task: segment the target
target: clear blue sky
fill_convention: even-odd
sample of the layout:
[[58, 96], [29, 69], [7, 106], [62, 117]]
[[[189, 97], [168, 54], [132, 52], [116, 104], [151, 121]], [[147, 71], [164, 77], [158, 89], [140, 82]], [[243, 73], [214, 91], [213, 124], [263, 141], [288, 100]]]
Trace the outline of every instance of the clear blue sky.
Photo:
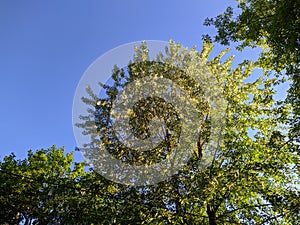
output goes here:
[[201, 37], [204, 33], [212, 33], [214, 29], [203, 26], [204, 18], [213, 17], [224, 11], [227, 6], [235, 4], [235, 0], [202, 0], [176, 1], [166, 0], [160, 1], [154, 0], [150, 1], [132, 0], [121, 1], [111, 0], [87, 0], [66, 1], [58, 0], [50, 1], [36, 0], [24, 1], [11, 0], [7, 1], [0, 1], [0, 98], [1, 108], [0, 127], [0, 160], [12, 151], [20, 158], [24, 157], [29, 149], [47, 148], [55, 144], [59, 147], [65, 145], [68, 151], [73, 151], [76, 145], [72, 129], [72, 104], [76, 86], [87, 67], [98, 57], [107, 51], [122, 44], [134, 41], [151, 39], [168, 41], [170, 38], [189, 47], [196, 45], [201, 47], [202, 42]]

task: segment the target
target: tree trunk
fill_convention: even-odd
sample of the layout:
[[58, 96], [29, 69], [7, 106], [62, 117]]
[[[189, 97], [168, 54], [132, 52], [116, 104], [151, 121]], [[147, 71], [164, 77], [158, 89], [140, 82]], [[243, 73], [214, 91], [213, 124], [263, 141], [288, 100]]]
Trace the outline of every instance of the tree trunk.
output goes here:
[[216, 217], [216, 213], [212, 206], [208, 205], [207, 206], [207, 212], [209, 220], [209, 225], [217, 225]]

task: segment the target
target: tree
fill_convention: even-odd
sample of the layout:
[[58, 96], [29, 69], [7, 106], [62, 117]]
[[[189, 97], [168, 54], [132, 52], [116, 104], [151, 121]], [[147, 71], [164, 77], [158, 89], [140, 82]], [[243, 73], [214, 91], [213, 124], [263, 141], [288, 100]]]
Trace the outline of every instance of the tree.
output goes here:
[[78, 179], [84, 174], [84, 163], [74, 163], [72, 153], [65, 155], [63, 148], [57, 148], [54, 145], [50, 148], [37, 150], [34, 154], [33, 150], [28, 152], [28, 158], [23, 160], [17, 160], [14, 153], [4, 158], [3, 162], [0, 162], [0, 203], [1, 207], [0, 214], [0, 224], [17, 224], [21, 223], [26, 225], [33, 224], [58, 224], [65, 221], [69, 213], [67, 207], [70, 208], [76, 207], [79, 200], [79, 196], [77, 188]]
[[[172, 176], [158, 184], [135, 186], [115, 185], [115, 194], [108, 199], [116, 203], [115, 214], [106, 214], [114, 224], [213, 224], [293, 224], [299, 222], [299, 202], [291, 199], [299, 197], [299, 189], [291, 184], [295, 182], [293, 175], [299, 160], [294, 144], [287, 136], [287, 125], [290, 109], [288, 105], [279, 105], [273, 100], [274, 88], [277, 82], [269, 77], [267, 69], [255, 82], [251, 83], [244, 81], [251, 75], [255, 64], [249, 61], [245, 61], [236, 68], [231, 68], [233, 57], [223, 60], [226, 50], [209, 62], [208, 58], [214, 46], [208, 41], [204, 42], [203, 53], [195, 53], [195, 48], [189, 51], [171, 41], [165, 56], [159, 55], [158, 61], [167, 65], [176, 62], [179, 70], [173, 69], [171, 73], [167, 72], [159, 64], [149, 61], [149, 51], [145, 43], [136, 50], [136, 58], [141, 61], [130, 63], [127, 68], [115, 68], [113, 72], [113, 84], [103, 84], [107, 97], [99, 97], [88, 89], [91, 98], [82, 98], [90, 107], [88, 111], [90, 116], [82, 117], [83, 123], [77, 125], [84, 128], [85, 134], [91, 134], [91, 127], [96, 123], [99, 137], [105, 147], [118, 159], [124, 159], [124, 163], [146, 163], [150, 164], [158, 160], [164, 160], [166, 154], [172, 153], [176, 145], [177, 132], [181, 130], [177, 115], [171, 112], [173, 108], [159, 99], [145, 99], [137, 104], [130, 115], [131, 130], [134, 134], [143, 138], [150, 135], [149, 121], [159, 114], [166, 124], [163, 140], [154, 153], [150, 152], [137, 153], [122, 144], [114, 132], [111, 113], [113, 102], [116, 98], [120, 90], [135, 79], [153, 74], [160, 74], [179, 83], [188, 91], [198, 110], [198, 118], [204, 125], [200, 127], [199, 139], [201, 144], [195, 145], [186, 150], [195, 153], [185, 166]], [[210, 108], [203, 101], [203, 89], [194, 82], [192, 77], [186, 77], [182, 72], [187, 65], [183, 62], [187, 57], [189, 63], [201, 61], [206, 63], [217, 81], [216, 85], [221, 86], [227, 102], [224, 141], [217, 149], [210, 164], [206, 167], [200, 166], [203, 159], [201, 153], [205, 152], [209, 138], [213, 135], [211, 131]], [[86, 145], [86, 155], [96, 159], [98, 153], [94, 151], [100, 140], [92, 138], [92, 142]], [[107, 189], [103, 188], [98, 192], [105, 193]], [[152, 110], [162, 106], [163, 110]], [[141, 107], [140, 111], [137, 106]]]
[[273, 69], [274, 71], [288, 75], [291, 82], [287, 102], [293, 106], [293, 118], [290, 122], [292, 126], [289, 137], [300, 144], [300, 100], [300, 53], [300, 0], [238, 0], [238, 11], [234, 11], [232, 7], [228, 7], [224, 13], [214, 18], [206, 19], [205, 25], [214, 25], [217, 29], [217, 34], [214, 39], [222, 44], [227, 45], [233, 42], [239, 42], [238, 49], [241, 50], [246, 47], [261, 47], [262, 51], [259, 61], [261, 67]]
[[[149, 53], [146, 43], [136, 49], [136, 62], [130, 62], [127, 68], [115, 68], [113, 72], [113, 83], [103, 85], [107, 96], [97, 96], [88, 89], [91, 99], [82, 99], [91, 106], [88, 116], [82, 117], [84, 132], [92, 136], [91, 142], [86, 145], [86, 153], [97, 159], [98, 153], [94, 151], [99, 141], [90, 133], [93, 125], [97, 124], [98, 136], [114, 156], [129, 164], [148, 164], [165, 159], [167, 154], [172, 154], [176, 146], [178, 137], [185, 124], [181, 123], [181, 114], [175, 110], [173, 106], [161, 98], [144, 98], [136, 103], [130, 113], [130, 128], [136, 136], [143, 138], [151, 136], [151, 132], [162, 130], [152, 130], [151, 119], [159, 118], [167, 124], [162, 131], [163, 139], [154, 152], [134, 153], [132, 149], [122, 145], [111, 125], [114, 114], [111, 113], [112, 104], [120, 91], [136, 80], [157, 74], [161, 74], [178, 83], [186, 90], [193, 102], [200, 123], [192, 122], [202, 125], [196, 130], [197, 136], [196, 143], [191, 143], [189, 151], [193, 153], [187, 163], [173, 174], [161, 182], [136, 186], [117, 183], [104, 178], [99, 170], [84, 171], [85, 163], [74, 164], [72, 153], [65, 155], [63, 147], [58, 149], [54, 146], [46, 150], [29, 151], [27, 159], [17, 161], [13, 154], [4, 158], [0, 165], [0, 184], [1, 224], [89, 224], [271, 224], [297, 224], [300, 218], [299, 209], [299, 185], [294, 178], [299, 159], [294, 143], [289, 139], [287, 134], [290, 106], [275, 102], [272, 97], [277, 81], [262, 73], [255, 82], [246, 82], [255, 67], [254, 63], [247, 61], [242, 62], [237, 68], [232, 68], [233, 56], [223, 60], [226, 50], [209, 61], [213, 45], [209, 42], [205, 42], [201, 54], [194, 49], [189, 50], [171, 41], [165, 54], [160, 54], [156, 62], [149, 61]], [[210, 160], [206, 160], [209, 164], [203, 164], [209, 149], [209, 141], [214, 135], [212, 107], [205, 99], [207, 89], [187, 75], [198, 75], [187, 71], [199, 71], [203, 62], [209, 67], [216, 85], [220, 87], [227, 103], [224, 113], [220, 113], [225, 120], [223, 138]]]

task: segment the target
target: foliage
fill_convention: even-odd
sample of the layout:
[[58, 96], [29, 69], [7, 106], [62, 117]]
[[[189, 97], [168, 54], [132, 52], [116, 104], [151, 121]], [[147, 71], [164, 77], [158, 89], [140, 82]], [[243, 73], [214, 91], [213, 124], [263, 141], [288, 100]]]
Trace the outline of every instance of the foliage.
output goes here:
[[226, 11], [215, 18], [206, 19], [205, 25], [214, 25], [218, 32], [214, 39], [222, 44], [227, 45], [232, 42], [239, 42], [238, 48], [242, 50], [245, 47], [262, 47], [262, 52], [259, 60], [261, 68], [267, 68], [272, 69], [277, 72], [282, 72], [287, 74], [291, 82], [287, 102], [293, 106], [293, 118], [291, 121], [292, 128], [290, 134], [291, 138], [300, 143], [300, 75], [299, 77], [300, 69], [300, 0], [238, 0], [238, 6], [239, 10], [234, 11], [233, 7], [228, 7]]
[[[291, 196], [295, 197], [299, 195], [297, 186], [290, 186], [295, 180], [293, 174], [299, 159], [295, 153], [294, 145], [287, 137], [287, 124], [290, 110], [288, 105], [277, 105], [272, 97], [277, 79], [270, 79], [265, 72], [254, 83], [247, 83], [246, 79], [250, 77], [255, 65], [247, 60], [234, 69], [230, 67], [234, 57], [222, 61], [225, 51], [210, 61], [208, 59], [213, 47], [210, 42], [205, 42], [202, 53], [197, 55], [207, 64], [218, 81], [217, 85], [221, 86], [228, 105], [224, 143], [217, 151], [211, 164], [205, 168], [200, 167], [201, 155], [196, 147], [194, 156], [184, 168], [168, 179], [156, 185], [147, 185], [135, 187], [117, 187], [119, 195], [115, 199], [118, 203], [118, 211], [114, 216], [110, 215], [115, 224], [125, 224], [129, 223], [142, 224], [273, 224], [293, 224], [299, 220], [299, 205], [297, 201], [290, 202]], [[93, 121], [96, 121], [100, 137], [113, 154], [120, 159], [125, 158], [125, 163], [132, 163], [132, 153], [122, 145], [113, 133], [110, 124], [111, 120], [110, 111], [112, 103], [115, 99], [119, 90], [123, 88], [135, 75], [150, 76], [153, 69], [148, 62], [148, 50], [145, 44], [137, 52], [136, 58], [144, 59], [145, 64], [139, 64], [139, 69], [144, 73], [135, 73], [135, 68], [129, 65], [127, 73], [122, 69], [115, 68], [113, 73], [114, 81], [113, 85], [102, 85], [107, 94], [106, 98], [99, 98], [89, 90], [92, 99], [83, 99], [86, 103], [91, 105], [89, 117], [83, 117], [84, 121], [80, 126], [88, 133]], [[170, 48], [166, 50], [166, 58], [162, 58], [162, 62], [175, 61], [182, 62], [185, 57], [192, 57], [194, 53], [183, 49], [181, 45], [170, 41]], [[133, 117], [133, 131], [137, 131], [138, 135], [147, 133], [148, 121], [153, 118], [153, 114], [141, 113], [141, 117]], [[162, 153], [171, 152], [175, 142], [166, 135], [165, 140], [158, 150], [158, 159], [163, 159]], [[174, 80], [178, 79], [185, 89], [196, 90], [192, 83], [173, 72]], [[199, 138], [205, 143], [201, 146], [205, 149], [207, 139], [209, 135], [209, 126], [205, 126], [204, 133], [199, 132]], [[191, 91], [197, 95], [191, 97], [201, 105], [201, 91]], [[157, 100], [157, 106], [164, 106], [163, 113], [171, 116], [171, 108], [167, 108]], [[151, 100], [152, 104], [142, 103], [145, 112], [149, 112], [155, 101]], [[199, 108], [199, 121], [208, 112], [203, 109]], [[144, 155], [136, 159], [146, 160], [153, 156]], [[94, 146], [96, 142], [91, 142], [89, 146]], [[174, 120], [169, 126], [176, 122], [176, 115]], [[209, 120], [203, 120], [209, 125]], [[93, 151], [93, 157], [98, 157]], [[142, 126], [134, 129], [135, 125]]]
[[77, 195], [73, 196], [79, 178], [84, 174], [84, 163], [74, 164], [72, 153], [64, 155], [64, 149], [53, 147], [47, 149], [41, 149], [34, 152], [29, 150], [27, 159], [21, 160], [17, 160], [14, 154], [7, 156], [0, 164], [0, 202], [1, 208], [0, 224], [18, 224], [22, 221], [22, 224], [56, 224], [64, 221], [65, 215], [69, 215], [65, 206], [67, 203], [69, 208], [77, 204]]
[[[35, 152], [29, 151], [27, 159], [17, 160], [13, 154], [4, 158], [0, 165], [0, 224], [7, 224], [53, 224], [231, 224], [296, 224], [300, 221], [299, 182], [295, 179], [299, 158], [296, 147], [287, 134], [290, 109], [289, 105], [277, 103], [272, 98], [277, 81], [264, 73], [254, 82], [247, 82], [255, 66], [251, 61], [244, 61], [236, 68], [232, 68], [233, 56], [224, 60], [225, 50], [210, 61], [209, 57], [214, 45], [205, 41], [201, 54], [194, 49], [188, 50], [171, 41], [165, 56], [159, 55], [161, 62], [178, 62], [177, 67], [185, 66], [183, 58], [189, 58], [191, 63], [200, 58], [209, 68], [222, 90], [227, 102], [224, 140], [217, 150], [211, 163], [205, 167], [201, 164], [208, 140], [211, 136], [210, 115], [211, 110], [203, 99], [203, 87], [193, 82], [193, 77], [185, 77], [181, 70], [175, 70], [166, 76], [177, 81], [188, 91], [196, 106], [202, 126], [199, 133], [199, 145], [191, 145], [195, 154], [182, 169], [164, 181], [157, 184], [138, 186], [127, 186], [109, 181], [93, 170], [84, 171], [85, 163], [74, 163], [72, 153], [65, 155], [63, 148], [40, 149]], [[146, 77], [154, 71], [162, 75], [164, 67], [159, 64], [149, 63], [148, 50], [145, 42], [141, 47], [136, 49], [136, 58], [143, 60], [124, 69], [115, 68], [113, 72], [113, 83], [103, 85], [107, 97], [100, 97], [89, 91], [91, 98], [82, 100], [90, 104], [89, 116], [84, 117], [81, 126], [85, 133], [89, 133], [92, 125], [96, 123], [100, 137], [116, 158], [126, 158], [125, 163], [151, 163], [157, 160], [164, 160], [165, 155], [171, 153], [176, 144], [177, 132], [180, 127], [180, 118], [173, 108], [161, 99], [144, 99], [137, 104], [131, 116], [132, 130], [142, 137], [149, 135], [149, 121], [156, 116], [161, 116], [170, 132], [165, 132], [164, 140], [154, 153], [148, 155], [144, 152], [135, 158], [130, 156], [132, 152], [119, 142], [110, 127], [110, 107], [118, 92], [135, 77], [139, 78], [138, 68]], [[93, 139], [86, 147], [92, 146], [98, 143]], [[92, 152], [94, 158], [98, 155]]]
[[243, 48], [248, 46], [253, 47], [261, 46], [266, 50], [265, 54], [271, 53], [273, 55], [264, 55], [271, 57], [273, 63], [275, 63], [275, 68], [281, 70], [287, 67], [294, 66], [295, 62], [299, 63], [300, 31], [300, 2], [296, 0], [272, 0], [268, 1], [260, 0], [238, 0], [239, 4], [237, 8], [241, 9], [235, 13], [232, 7], [228, 7], [225, 12], [214, 19], [206, 19], [205, 24], [208, 25], [213, 25], [218, 29], [218, 33], [215, 38], [215, 39], [223, 44], [228, 45], [231, 41], [236, 42], [240, 42], [240, 47]]

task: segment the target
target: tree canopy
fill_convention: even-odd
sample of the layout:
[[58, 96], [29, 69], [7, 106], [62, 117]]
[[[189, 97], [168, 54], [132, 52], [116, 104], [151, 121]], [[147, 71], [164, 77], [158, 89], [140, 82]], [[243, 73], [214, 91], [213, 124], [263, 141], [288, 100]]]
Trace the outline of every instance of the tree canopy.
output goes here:
[[288, 75], [291, 82], [287, 102], [293, 106], [293, 118], [290, 122], [293, 128], [291, 130], [290, 135], [295, 141], [300, 142], [300, 74], [300, 0], [238, 0], [238, 9], [229, 6], [226, 11], [220, 15], [214, 18], [206, 18], [205, 25], [211, 25], [215, 26], [217, 30], [217, 34], [213, 39], [221, 44], [228, 45], [235, 42], [238, 43], [238, 49], [242, 50], [243, 48], [248, 47], [254, 48], [258, 47], [262, 48], [261, 56], [259, 60], [260, 66], [264, 68], [269, 68], [279, 73]]
[[[209, 61], [209, 56], [213, 48], [212, 42], [204, 42], [203, 50], [199, 53], [194, 49], [188, 50], [171, 41], [165, 57], [160, 56], [161, 62], [180, 61], [185, 57], [194, 57], [203, 61], [207, 64], [222, 90], [227, 101], [224, 140], [215, 153], [210, 164], [203, 167], [201, 163], [210, 135], [210, 117], [209, 106], [203, 102], [201, 88], [191, 78], [183, 76], [182, 70], [174, 70], [165, 76], [174, 76], [189, 93], [199, 111], [199, 120], [205, 123], [198, 132], [201, 145], [192, 145], [194, 154], [183, 167], [167, 179], [156, 184], [135, 186], [128, 186], [105, 179], [97, 170], [84, 171], [85, 163], [74, 164], [72, 153], [65, 155], [63, 148], [58, 149], [54, 146], [46, 150], [29, 151], [27, 159], [17, 160], [14, 155], [6, 156], [0, 165], [0, 182], [1, 224], [16, 224], [22, 222], [26, 224], [211, 224], [295, 224], [300, 220], [299, 207], [299, 182], [295, 179], [299, 158], [294, 144], [288, 137], [286, 128], [290, 109], [288, 105], [278, 105], [272, 96], [275, 92], [276, 79], [270, 79], [265, 72], [253, 82], [246, 82], [255, 67], [253, 62], [244, 61], [236, 68], [231, 67], [234, 57], [224, 59], [227, 49]], [[165, 154], [171, 154], [176, 143], [178, 127], [178, 113], [172, 113], [173, 108], [161, 99], [146, 99], [140, 101], [131, 115], [132, 129], [139, 136], [147, 135], [150, 120], [159, 113], [170, 132], [165, 132], [164, 140], [155, 153], [141, 152], [135, 159], [131, 150], [124, 147], [110, 129], [111, 105], [119, 90], [134, 79], [139, 79], [141, 75], [148, 76], [165, 68], [158, 64], [147, 61], [149, 52], [145, 43], [135, 51], [138, 58], [144, 59], [140, 64], [131, 64], [125, 69], [115, 68], [113, 72], [114, 82], [103, 86], [107, 95], [102, 97], [90, 92], [91, 99], [82, 99], [91, 106], [90, 116], [84, 117], [81, 125], [88, 134], [92, 123], [97, 125], [100, 137], [115, 157], [125, 158], [124, 163], [152, 163], [156, 160], [164, 160]], [[93, 157], [97, 157], [97, 153], [92, 151]], [[97, 143], [92, 140], [90, 147]], [[139, 74], [136, 69], [144, 72]]]
[[[165, 57], [160, 57], [161, 62], [181, 62], [184, 57], [199, 57], [209, 66], [212, 75], [216, 77], [219, 85], [222, 89], [227, 102], [224, 140], [215, 153], [210, 164], [205, 167], [201, 166], [202, 155], [201, 150], [205, 151], [210, 134], [209, 118], [209, 107], [203, 102], [201, 89], [198, 85], [193, 86], [191, 78], [182, 76], [182, 70], [177, 70], [167, 75], [171, 79], [177, 80], [184, 88], [191, 91], [191, 98], [195, 98], [195, 106], [206, 106], [199, 109], [199, 120], [203, 120], [206, 125], [200, 128], [199, 136], [203, 150], [196, 144], [193, 150], [194, 154], [187, 164], [171, 177], [157, 184], [137, 186], [128, 186], [111, 182], [98, 182], [97, 197], [105, 199], [102, 207], [90, 208], [89, 212], [93, 214], [94, 223], [113, 224], [222, 224], [293, 224], [299, 222], [299, 184], [295, 178], [299, 163], [299, 157], [296, 146], [288, 137], [287, 133], [290, 110], [289, 105], [282, 105], [273, 100], [274, 88], [277, 83], [276, 79], [269, 77], [267, 71], [263, 73], [253, 82], [246, 81], [252, 74], [255, 64], [250, 61], [244, 61], [236, 68], [231, 68], [234, 57], [224, 58], [227, 50], [222, 52], [210, 61], [209, 57], [214, 45], [209, 42], [204, 42], [203, 51], [194, 55], [195, 49], [187, 50], [180, 45], [171, 41]], [[137, 153], [125, 148], [115, 135], [111, 127], [111, 106], [119, 91], [128, 83], [143, 76], [150, 76], [155, 70], [159, 74], [165, 69], [159, 65], [149, 63], [148, 50], [145, 44], [136, 50], [136, 58], [142, 59], [143, 63], [131, 64], [126, 68], [115, 68], [113, 72], [114, 83], [102, 85], [106, 91], [106, 97], [100, 97], [90, 92], [91, 99], [82, 99], [91, 106], [90, 117], [84, 117], [81, 125], [88, 134], [93, 121], [97, 124], [99, 135], [103, 142], [115, 157], [125, 159], [123, 163], [151, 163], [156, 160], [164, 160], [164, 154], [171, 154], [176, 143], [176, 130], [178, 117], [170, 112], [174, 109], [160, 99], [145, 99], [139, 103], [140, 109], [136, 108], [131, 114], [132, 130], [138, 135], [147, 135], [149, 122], [153, 118], [155, 113], [162, 113], [162, 119], [166, 119], [166, 115], [172, 117], [166, 123], [170, 133], [164, 132], [164, 140], [155, 153], [147, 152]], [[90, 143], [90, 152], [85, 152], [97, 158], [93, 145], [99, 142], [95, 140]], [[162, 107], [163, 111], [152, 111], [157, 107]], [[180, 68], [180, 63], [176, 65]], [[105, 209], [105, 214], [101, 213]]]
[[[82, 99], [87, 105], [87, 115], [81, 117], [82, 123], [76, 125], [83, 129], [83, 134], [90, 135], [91, 141], [84, 146], [84, 154], [95, 166], [87, 169], [87, 163], [74, 163], [73, 153], [65, 154], [65, 149], [54, 147], [28, 152], [27, 159], [19, 160], [12, 154], [4, 158], [0, 163], [0, 224], [182, 224], [296, 224], [300, 222], [299, 169], [299, 148], [295, 133], [298, 102], [297, 72], [299, 60], [299, 6], [299, 1], [286, 1], [286, 8], [281, 1], [240, 1], [241, 14], [235, 18], [232, 8], [228, 8], [226, 12], [214, 19], [208, 19], [206, 23], [215, 25], [218, 29], [216, 40], [224, 44], [234, 41], [240, 42], [240, 48], [262, 46], [263, 50], [259, 64], [246, 59], [236, 67], [232, 67], [234, 56], [227, 57], [228, 49], [221, 52], [216, 56], [212, 56], [213, 43], [207, 39], [203, 43], [202, 50], [184, 48], [178, 43], [171, 41], [163, 54], [158, 54], [155, 62], [151, 61], [147, 42], [136, 48], [134, 58], [125, 68], [114, 67], [111, 81], [101, 85], [106, 95], [97, 95], [87, 88], [89, 96]], [[186, 124], [182, 122], [182, 118], [187, 112], [183, 106], [178, 112], [171, 100], [158, 97], [147, 97], [136, 102], [128, 112], [129, 130], [140, 139], [147, 139], [156, 131], [161, 139], [154, 149], [145, 151], [135, 151], [132, 146], [125, 145], [112, 125], [117, 118], [113, 112], [114, 103], [120, 94], [130, 83], [134, 83], [137, 89], [144, 84], [138, 80], [161, 76], [173, 81], [174, 85], [167, 88], [170, 93], [177, 86], [186, 91], [188, 98], [196, 113], [194, 122], [197, 140], [184, 146], [186, 151], [191, 153], [185, 164], [163, 180], [149, 184], [129, 185], [109, 179], [96, 169], [98, 163], [105, 163], [105, 159], [99, 158], [100, 144], [115, 158], [129, 165], [152, 165], [160, 161], [166, 161], [169, 155], [175, 154], [178, 141]], [[270, 76], [273, 70], [282, 71], [284, 68], [293, 81], [288, 102], [275, 101], [273, 97], [278, 81], [277, 77]], [[222, 120], [215, 120], [223, 126], [222, 138], [212, 155], [206, 156], [210, 151], [210, 141], [214, 136], [214, 116]], [[216, 93], [215, 87], [220, 88], [226, 107], [218, 113], [213, 114], [213, 107], [220, 105], [217, 100], [214, 105], [208, 104], [207, 91], [212, 95]], [[253, 71], [258, 65], [264, 69], [251, 83], [248, 78], [252, 78]], [[197, 83], [197, 75], [201, 71], [206, 71], [208, 75], [201, 83]], [[156, 130], [152, 128], [158, 120], [164, 124], [163, 128]], [[285, 17], [290, 18], [291, 24], [284, 26], [283, 22]], [[116, 168], [115, 174], [120, 181], [124, 179]], [[211, 77], [214, 83], [205, 88]]]
[[21, 222], [26, 225], [31, 224], [57, 224], [66, 220], [65, 216], [69, 214], [66, 205], [70, 208], [76, 207], [78, 198], [74, 195], [77, 191], [76, 187], [78, 180], [84, 173], [84, 163], [78, 163], [74, 164], [72, 153], [65, 155], [63, 148], [57, 148], [54, 146], [48, 149], [40, 149], [35, 152], [29, 151], [26, 159], [22, 160], [17, 160], [14, 154], [5, 157], [0, 164], [0, 201], [1, 209], [0, 224], [18, 224]]

